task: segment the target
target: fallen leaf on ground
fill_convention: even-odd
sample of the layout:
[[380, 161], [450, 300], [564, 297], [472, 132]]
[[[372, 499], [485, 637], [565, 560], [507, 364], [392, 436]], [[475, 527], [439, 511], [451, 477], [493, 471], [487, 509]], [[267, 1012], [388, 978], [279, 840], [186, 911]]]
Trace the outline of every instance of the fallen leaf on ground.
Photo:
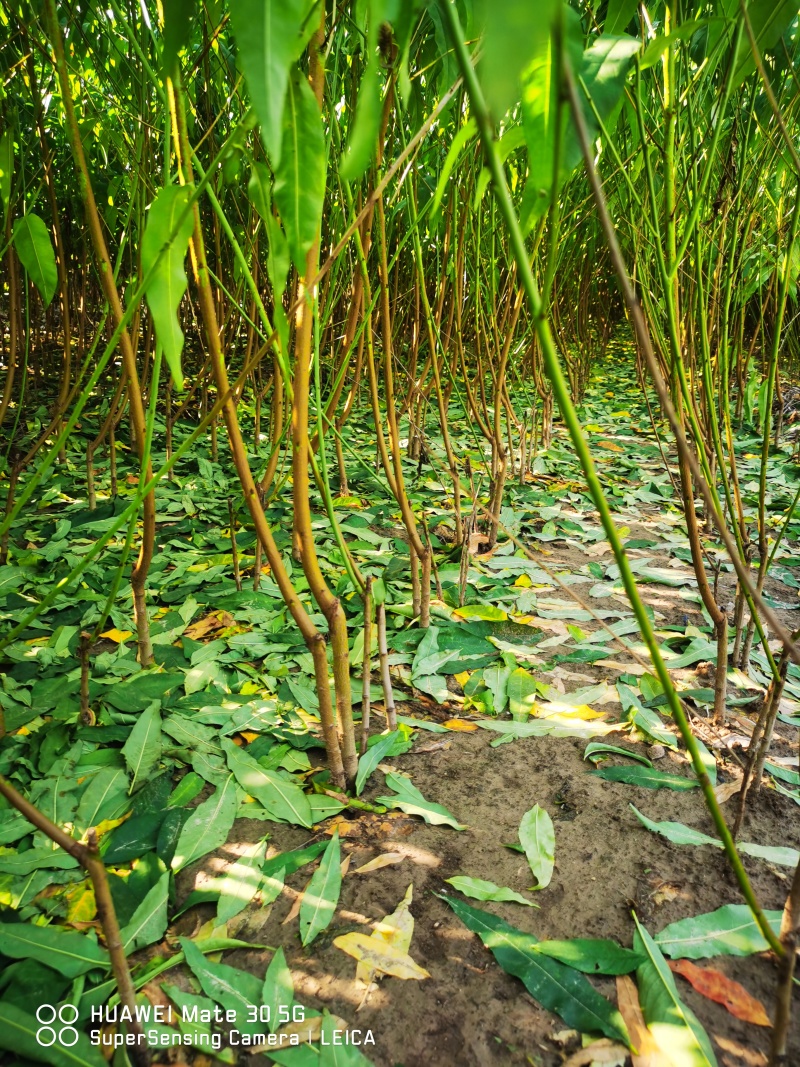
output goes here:
[[636, 1051], [631, 1053], [633, 1067], [671, 1067], [671, 1063], [661, 1051], [646, 1025], [639, 1001], [637, 986], [627, 974], [616, 978], [618, 1007], [629, 1032], [632, 1046]]
[[623, 1045], [613, 1042], [609, 1039], [603, 1038], [589, 1045], [575, 1053], [564, 1063], [562, 1067], [589, 1067], [593, 1064], [624, 1064], [628, 1054], [628, 1049]]
[[[409, 953], [414, 927], [414, 919], [410, 912], [410, 907], [413, 897], [413, 882], [408, 888], [402, 900], [394, 911], [376, 923], [370, 936], [378, 942], [386, 944], [403, 953]], [[356, 979], [364, 982], [369, 986], [375, 976], [375, 969], [365, 962], [359, 962], [356, 972]]]
[[469, 732], [479, 729], [475, 723], [459, 719], [450, 719], [441, 724], [450, 730], [458, 732]]
[[399, 864], [405, 857], [399, 853], [386, 853], [378, 856], [357, 868], [351, 873], [356, 874], [366, 874], [390, 865]]
[[725, 1067], [768, 1067], [768, 1061], [766, 1055], [762, 1052], [746, 1048], [740, 1043], [725, 1037], [720, 1034], [715, 1034], [715, 1042], [724, 1052], [731, 1054], [724, 1056], [722, 1062]]
[[430, 977], [429, 973], [421, 967], [406, 953], [374, 937], [355, 932], [337, 937], [332, 944], [361, 962], [368, 964], [373, 970], [399, 978], [421, 980]]
[[653, 902], [658, 906], [672, 901], [680, 895], [680, 887], [669, 883], [665, 883], [661, 885], [651, 894]]
[[741, 780], [735, 780], [719, 785], [713, 790], [718, 803], [723, 804], [739, 793], [741, 789]]
[[117, 643], [122, 643], [133, 635], [133, 631], [121, 630], [116, 628], [112, 628], [100, 634], [99, 636]]
[[[289, 1046], [290, 1038], [295, 1034], [300, 1044], [319, 1042], [321, 1035], [321, 1029], [324, 1016], [320, 1015], [302, 1021], [290, 1022], [276, 1031], [275, 1036], [280, 1043], [278, 1047]], [[348, 1023], [340, 1017], [332, 1016], [336, 1029], [343, 1032], [348, 1030]], [[247, 1051], [251, 1054], [256, 1054], [264, 1051], [269, 1047], [275, 1048], [275, 1044], [264, 1044], [250, 1047]]]
[[762, 1026], [771, 1026], [771, 1021], [762, 1002], [755, 998], [741, 985], [714, 968], [701, 968], [688, 959], [669, 961], [670, 969], [685, 978], [697, 992], [709, 999], [724, 1006], [733, 1016], [743, 1021]]
[[236, 621], [233, 615], [226, 611], [218, 610], [212, 612], [189, 626], [184, 632], [186, 636], [194, 640], [199, 640], [219, 631], [235, 625]]
[[286, 925], [298, 916], [303, 899], [303, 898], [311, 880], [310, 878], [303, 890], [297, 894], [292, 905], [289, 912], [281, 924]]

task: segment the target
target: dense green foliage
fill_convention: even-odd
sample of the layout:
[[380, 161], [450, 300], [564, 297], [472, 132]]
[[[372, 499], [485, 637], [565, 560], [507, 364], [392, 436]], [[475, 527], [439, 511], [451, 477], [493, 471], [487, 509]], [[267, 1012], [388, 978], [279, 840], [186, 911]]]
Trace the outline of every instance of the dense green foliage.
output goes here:
[[[748, 926], [745, 955], [769, 947], [781, 966], [771, 1062], [785, 1062], [800, 895], [797, 873], [783, 919], [759, 900], [741, 855], [796, 868], [795, 848], [734, 840], [763, 777], [796, 804], [798, 771], [771, 748], [776, 720], [794, 726], [800, 680], [794, 596], [800, 491], [794, 463], [800, 208], [797, 4], [769, 0], [658, 3], [480, 0], [256, 0], [141, 3], [44, 0], [0, 8], [0, 206], [2, 210], [2, 465], [5, 511], [0, 532], [0, 776], [0, 1045], [34, 1062], [99, 1064], [99, 1053], [82, 1034], [73, 1057], [36, 1039], [38, 1003], [78, 1004], [81, 1022], [116, 995], [125, 1007], [167, 967], [187, 965], [195, 993], [167, 985], [170, 1002], [273, 1011], [269, 1030], [289, 1021], [294, 978], [280, 949], [262, 981], [217, 959], [251, 898], [270, 906], [297, 869], [320, 860], [298, 907], [300, 944], [309, 947], [332, 926], [343, 883], [340, 836], [268, 858], [263, 837], [232, 859], [210, 888], [180, 899], [175, 878], [225, 845], [240, 817], [311, 829], [340, 814], [401, 812], [460, 833], [470, 824], [388, 765], [428, 733], [490, 730], [494, 746], [539, 736], [586, 738], [587, 773], [623, 787], [702, 794], [714, 833], [633, 812], [634, 832], [725, 851]], [[677, 956], [668, 927], [653, 939], [637, 918], [631, 953], [610, 940], [540, 941], [493, 914], [447, 898], [457, 915], [539, 1002], [574, 1028], [632, 1046], [631, 1022], [583, 974], [635, 975], [653, 1041], [672, 1026], [693, 1065], [717, 1062], [705, 1029], [681, 1002], [663, 954]], [[735, 816], [725, 818], [702, 708], [723, 734], [729, 716], [750, 705], [755, 718]], [[429, 977], [410, 955], [409, 896], [388, 919], [390, 950], [347, 933], [333, 943], [359, 960], [359, 976]], [[558, 846], [550, 814], [537, 803], [520, 815], [519, 844], [541, 891], [550, 885]], [[313, 1010], [314, 1044], [275, 1056], [278, 1063], [364, 1063], [362, 1052], [331, 1060], [325, 1039], [336, 1018]], [[448, 882], [476, 900], [532, 905], [519, 892], [464, 872]], [[708, 912], [691, 933], [734, 955], [737, 913]], [[669, 772], [606, 735], [620, 731], [687, 759]], [[173, 923], [186, 908], [215, 903], [216, 921], [177, 943]], [[555, 572], [546, 561], [551, 542], [587, 557]], [[652, 607], [651, 587], [683, 599], [686, 617]], [[565, 693], [560, 672], [576, 670], [593, 683]], [[167, 937], [171, 957], [137, 955]], [[591, 706], [619, 703], [615, 719]]]

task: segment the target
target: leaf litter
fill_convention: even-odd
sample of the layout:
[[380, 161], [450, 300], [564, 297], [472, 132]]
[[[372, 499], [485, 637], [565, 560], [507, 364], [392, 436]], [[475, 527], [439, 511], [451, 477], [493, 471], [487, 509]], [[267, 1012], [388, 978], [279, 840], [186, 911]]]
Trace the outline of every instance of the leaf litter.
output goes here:
[[[154, 644], [159, 669], [142, 673], [132, 656], [130, 614], [115, 604], [89, 689], [98, 731], [64, 726], [76, 693], [66, 678], [79, 631], [68, 604], [58, 600], [29, 669], [29, 647], [13, 647], [5, 704], [16, 753], [37, 762], [21, 772], [61, 821], [82, 817], [98, 826], [136, 978], [146, 978], [161, 941], [173, 957], [171, 996], [198, 1001], [186, 965], [208, 998], [221, 1000], [227, 982], [238, 986], [237, 1003], [305, 1004], [312, 1033], [317, 1039], [333, 1019], [353, 1019], [351, 954], [368, 992], [381, 973], [380, 994], [354, 1005], [379, 1038], [374, 1063], [428, 1064], [431, 1046], [443, 1050], [437, 1063], [498, 1062], [523, 1063], [522, 1032], [555, 1064], [557, 1022], [541, 1005], [586, 1027], [585, 1010], [612, 1041], [633, 1040], [635, 1067], [656, 1067], [659, 1054], [642, 1022], [665, 1022], [649, 998], [643, 1018], [633, 982], [601, 961], [632, 942], [631, 903], [635, 904], [655, 985], [673, 995], [660, 953], [674, 956], [685, 975], [687, 959], [732, 954], [745, 986], [767, 1002], [771, 989], [757, 963], [764, 944], [731, 893], [716, 912], [726, 867], [716, 847], [697, 861], [675, 844], [675, 825], [715, 845], [672, 723], [648, 679], [650, 667], [599, 531], [586, 521], [587, 503], [577, 482], [556, 508], [547, 474], [534, 486], [512, 488], [515, 508], [546, 513], [555, 533], [540, 541], [527, 529], [535, 563], [511, 540], [470, 566], [464, 609], [442, 604], [428, 648], [416, 630], [399, 628], [393, 638], [394, 671], [406, 737], [391, 739], [364, 764], [361, 809], [327, 792], [319, 774], [319, 731], [311, 665], [296, 632], [285, 629], [268, 575], [259, 592], [234, 589], [213, 530], [175, 496], [174, 523], [194, 532], [193, 567], [177, 563], [188, 542], [165, 548], [165, 565], [155, 586]], [[624, 508], [630, 536], [653, 543], [635, 565], [669, 665], [702, 731], [711, 651], [681, 558], [675, 515], [640, 497], [627, 469]], [[3, 953], [53, 967], [59, 922], [72, 923], [87, 962], [97, 951], [94, 906], [72, 864], [30, 837], [30, 827], [8, 810], [0, 814], [0, 873], [12, 903], [55, 919], [39, 948], [6, 938]], [[779, 748], [770, 769], [780, 780], [748, 813], [749, 836], [775, 842], [746, 858], [754, 881], [776, 922], [785, 887], [767, 860], [800, 845], [797, 833], [780, 815], [792, 810], [795, 780], [788, 749]], [[501, 931], [525, 957], [505, 969], [488, 962], [469, 926]], [[494, 918], [476, 920], [480, 909], [436, 896], [448, 885], [484, 900]], [[758, 697], [760, 680], [731, 677], [732, 708]], [[716, 771], [734, 777], [725, 732], [710, 757]], [[210, 467], [196, 500], [211, 511], [220, 488]], [[602, 406], [590, 400], [609, 454], [614, 429]], [[708, 1055], [690, 1010], [677, 1009], [702, 1056]], [[646, 754], [654, 740], [668, 749], [655, 776]], [[570, 998], [556, 998], [542, 975], [566, 978]], [[534, 871], [539, 909], [509, 886], [524, 888]], [[640, 482], [664, 477], [642, 451]], [[427, 988], [448, 1004], [447, 1019], [429, 1011]], [[646, 809], [645, 825], [661, 836], [648, 835], [627, 806], [631, 798]], [[55, 782], [71, 766], [83, 773], [61, 794]], [[447, 748], [417, 741], [427, 731], [448, 733]], [[705, 1002], [695, 997], [692, 1009], [724, 1030]], [[501, 848], [518, 832], [526, 856]], [[599, 764], [595, 777], [581, 761], [590, 747]], [[420, 980], [403, 982], [402, 999], [392, 991], [391, 976]], [[733, 1003], [734, 978], [715, 979]], [[674, 782], [670, 790], [641, 789], [660, 778]], [[393, 762], [382, 783], [377, 767], [385, 757]], [[175, 874], [176, 900], [166, 893], [170, 869]], [[93, 964], [100, 980], [108, 971], [102, 957]], [[592, 736], [617, 735], [603, 748]]]

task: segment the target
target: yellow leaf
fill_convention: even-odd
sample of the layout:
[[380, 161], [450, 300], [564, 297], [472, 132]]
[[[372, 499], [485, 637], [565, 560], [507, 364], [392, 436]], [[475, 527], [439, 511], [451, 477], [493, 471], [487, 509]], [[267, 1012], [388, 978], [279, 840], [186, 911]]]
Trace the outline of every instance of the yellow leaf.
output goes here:
[[369, 861], [353, 871], [354, 874], [365, 874], [382, 868], [386, 866], [398, 864], [406, 857], [399, 853], [386, 853], [380, 855]]
[[100, 637], [113, 641], [117, 643], [122, 643], [132, 636], [133, 632], [131, 631], [122, 631], [116, 628], [113, 628], [100, 634]]
[[97, 908], [93, 886], [82, 882], [65, 895], [68, 902], [67, 919], [69, 923], [91, 922], [97, 914]]
[[526, 574], [521, 574], [515, 581], [513, 584], [516, 587], [525, 588], [529, 588], [533, 585], [531, 578]]
[[413, 899], [413, 884], [409, 884], [403, 899], [395, 910], [377, 923], [371, 936], [377, 938], [403, 952], [409, 952], [414, 928], [414, 918], [410, 911], [410, 906]]
[[260, 734], [250, 731], [242, 731], [241, 736], [249, 743], [253, 742]]
[[464, 671], [454, 675], [455, 678], [459, 685], [463, 688], [470, 676], [470, 672]]
[[626, 410], [621, 410], [616, 412], [612, 413], [614, 417], [622, 417], [620, 416], [628, 417], [632, 417], [631, 413]]
[[358, 932], [340, 936], [333, 940], [334, 945], [361, 962], [367, 963], [373, 970], [403, 979], [421, 980], [430, 977], [429, 973], [421, 967], [406, 953], [374, 937], [370, 937]]
[[555, 700], [546, 704], [536, 705], [534, 713], [544, 718], [548, 718], [557, 715], [562, 719], [567, 720], [571, 718], [586, 720], [601, 718], [603, 713], [594, 710], [586, 704], [575, 706], [564, 705]]
[[106, 833], [120, 825], [132, 814], [129, 812], [117, 819], [109, 820], [104, 820], [95, 827], [96, 832], [98, 839]]
[[[375, 925], [371, 938], [377, 941], [391, 946], [401, 953], [409, 953], [414, 927], [414, 919], [410, 912], [410, 906], [413, 896], [413, 882], [408, 888], [402, 900], [394, 912], [386, 916]], [[375, 976], [375, 969], [366, 962], [359, 962], [356, 971], [356, 979], [369, 984]]]
[[625, 448], [612, 441], [603, 440], [595, 442], [598, 447], [615, 452], [623, 452]]
[[450, 719], [441, 724], [452, 731], [461, 732], [470, 732], [479, 729], [475, 723], [466, 721], [461, 719]]

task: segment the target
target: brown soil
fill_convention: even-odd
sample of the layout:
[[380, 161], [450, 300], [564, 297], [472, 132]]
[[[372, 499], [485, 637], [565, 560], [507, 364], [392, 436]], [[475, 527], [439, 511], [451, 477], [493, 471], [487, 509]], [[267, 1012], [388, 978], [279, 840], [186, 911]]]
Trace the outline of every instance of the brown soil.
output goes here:
[[[741, 900], [723, 855], [713, 848], [678, 847], [642, 828], [627, 805], [633, 801], [649, 818], [678, 820], [713, 834], [700, 794], [645, 790], [593, 778], [582, 758], [584, 740], [533, 738], [491, 748], [492, 733], [452, 735], [450, 749], [395, 758], [391, 764], [409, 773], [425, 797], [442, 804], [470, 828], [465, 832], [428, 826], [413, 817], [366, 814], [344, 822], [343, 857], [352, 852], [351, 870], [384, 852], [403, 852], [404, 862], [366, 875], [347, 874], [333, 925], [306, 950], [300, 948], [296, 921], [282, 925], [293, 901], [285, 895], [269, 909], [251, 910], [236, 936], [285, 949], [299, 1001], [319, 1009], [326, 1007], [356, 1028], [373, 1031], [376, 1045], [363, 1048], [376, 1067], [501, 1067], [528, 1064], [556, 1067], [579, 1043], [560, 1020], [541, 1008], [517, 980], [507, 975], [436, 894], [451, 890], [444, 880], [458, 874], [482, 878], [525, 892], [532, 881], [524, 857], [502, 846], [515, 840], [521, 815], [537, 802], [551, 812], [556, 828], [556, 872], [549, 887], [536, 895], [539, 911], [512, 904], [476, 903], [540, 938], [604, 937], [631, 946], [631, 908], [653, 934], [672, 921]], [[410, 882], [414, 884], [412, 957], [432, 975], [424, 982], [385, 978], [358, 1012], [364, 986], [355, 987], [355, 962], [331, 944], [336, 935], [362, 929], [396, 908]], [[739, 1021], [679, 980], [682, 995], [709, 1031], [723, 1065], [764, 1063], [769, 1031]], [[800, 846], [800, 833], [792, 801], [765, 791], [749, 810], [744, 838], [762, 843]], [[769, 957], [715, 958], [711, 965], [737, 980], [770, 1008], [777, 974]], [[786, 871], [744, 857], [756, 890], [766, 908], [782, 908], [787, 890]], [[279, 851], [306, 844], [309, 835], [292, 827], [241, 820], [230, 843], [256, 840], [268, 827], [271, 847]], [[226, 961], [262, 976], [272, 954], [241, 951], [226, 955]], [[615, 999], [613, 979], [593, 979], [602, 993]], [[302, 891], [310, 874], [306, 867], [287, 881]], [[186, 933], [200, 920], [196, 914], [180, 921]], [[365, 799], [383, 792], [380, 773]], [[800, 1058], [800, 1041], [795, 1033], [792, 1056]]]
[[[724, 856], [716, 848], [676, 846], [644, 829], [628, 806], [633, 803], [650, 819], [679, 821], [714, 835], [700, 792], [653, 791], [601, 780], [582, 758], [585, 739], [523, 739], [491, 748], [494, 732], [447, 734], [444, 746], [393, 758], [390, 765], [410, 774], [423, 795], [449, 809], [469, 829], [459, 832], [399, 814], [352, 813], [323, 823], [314, 839], [340, 825], [343, 857], [352, 854], [350, 871], [385, 852], [402, 852], [404, 862], [363, 875], [347, 873], [334, 923], [306, 950], [300, 946], [296, 918], [282, 926], [297, 894], [289, 890], [270, 909], [251, 908], [229, 932], [257, 944], [283, 947], [294, 978], [297, 1000], [319, 1010], [325, 1007], [356, 1029], [373, 1032], [375, 1044], [362, 1049], [376, 1067], [558, 1067], [581, 1045], [577, 1034], [535, 1002], [518, 980], [505, 974], [477, 937], [468, 931], [438, 894], [454, 892], [444, 880], [459, 874], [484, 879], [525, 892], [533, 880], [523, 856], [503, 846], [516, 840], [520, 817], [537, 802], [551, 813], [556, 830], [556, 870], [549, 888], [533, 895], [541, 907], [472, 902], [541, 939], [613, 938], [630, 948], [633, 930], [632, 909], [653, 935], [671, 922], [742, 900]], [[335, 937], [351, 931], [364, 931], [398, 905], [410, 883], [414, 886], [412, 957], [432, 976], [423, 982], [386, 977], [361, 1006], [365, 986], [355, 983], [355, 961], [332, 945]], [[706, 1027], [722, 1067], [765, 1065], [770, 1030], [741, 1022], [676, 977], [681, 995]], [[741, 838], [763, 844], [800, 847], [797, 807], [767, 787], [750, 803]], [[236, 845], [270, 834], [270, 847], [278, 852], [308, 844], [309, 834], [285, 825], [239, 820], [227, 847], [179, 877], [179, 899], [236, 852]], [[747, 958], [719, 957], [701, 962], [740, 982], [772, 1012], [776, 980], [774, 960], [767, 954]], [[656, 625], [702, 624], [698, 605], [675, 596], [675, 589], [649, 584], [640, 588], [656, 610]], [[761, 904], [769, 910], [784, 907], [791, 871], [743, 857]], [[606, 678], [611, 684], [633, 660], [622, 648], [612, 653], [618, 668], [566, 663], [559, 676], [567, 691]], [[540, 557], [551, 571], [576, 571], [591, 558], [611, 561], [560, 542], [545, 545]], [[225, 961], [262, 976], [272, 953], [254, 950], [228, 953]], [[720, 783], [741, 775], [742, 749], [732, 749], [720, 761]], [[589, 606], [630, 610], [624, 598], [593, 600], [584, 584], [572, 587]], [[179, 931], [189, 934], [214, 913], [202, 906], [179, 920]], [[660, 517], [655, 510], [630, 536], [664, 539], [665, 530], [653, 530]], [[687, 774], [686, 756], [667, 751], [658, 768]], [[459, 713], [422, 702], [410, 710], [440, 719]], [[789, 728], [778, 723], [775, 754], [790, 755]], [[722, 735], [699, 716], [696, 725], [709, 746]], [[368, 802], [386, 791], [377, 771], [363, 796]], [[288, 878], [293, 891], [302, 891], [310, 875], [310, 866]], [[800, 1063], [800, 1027], [795, 1026], [788, 1062]], [[616, 1001], [614, 979], [591, 979], [603, 994]], [[713, 685], [713, 667], [701, 664], [694, 685]], [[445, 736], [418, 731], [415, 748], [425, 748]], [[631, 556], [653, 556], [655, 565], [667, 565], [671, 556], [644, 548]], [[795, 593], [771, 581], [777, 600], [795, 600]], [[732, 729], [741, 736], [748, 721], [732, 719]], [[567, 599], [568, 591], [558, 588], [541, 596]], [[610, 735], [610, 743], [630, 743], [626, 734]], [[731, 823], [736, 797], [724, 807]], [[565, 631], [556, 620], [547, 636]], [[688, 680], [695, 668], [674, 673]], [[615, 704], [600, 708], [614, 716]], [[793, 626], [795, 613], [782, 613]], [[247, 1063], [268, 1062], [251, 1055]]]

